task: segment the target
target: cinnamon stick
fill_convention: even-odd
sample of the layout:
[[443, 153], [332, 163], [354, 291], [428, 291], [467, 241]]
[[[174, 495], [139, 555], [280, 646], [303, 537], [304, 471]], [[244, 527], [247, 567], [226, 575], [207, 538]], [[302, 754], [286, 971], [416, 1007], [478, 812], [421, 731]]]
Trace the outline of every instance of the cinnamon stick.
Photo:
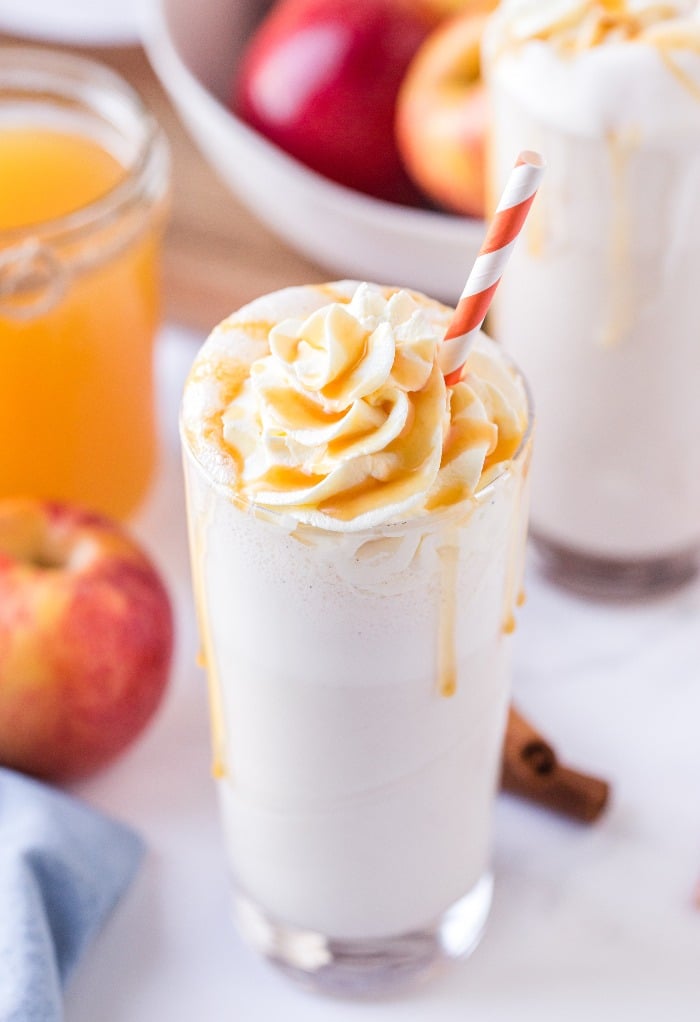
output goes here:
[[610, 788], [606, 781], [580, 772], [561, 764], [553, 748], [545, 739], [512, 705], [509, 711], [503, 754], [502, 785], [504, 790], [531, 800], [554, 811], [586, 823], [594, 822], [600, 816], [608, 801]]

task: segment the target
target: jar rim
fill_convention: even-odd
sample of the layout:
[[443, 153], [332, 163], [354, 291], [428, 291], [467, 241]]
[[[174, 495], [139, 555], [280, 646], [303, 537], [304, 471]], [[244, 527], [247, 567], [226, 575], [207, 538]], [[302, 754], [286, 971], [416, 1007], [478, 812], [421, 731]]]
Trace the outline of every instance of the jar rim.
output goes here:
[[[94, 199], [56, 217], [0, 230], [0, 248], [18, 243], [29, 237], [49, 242], [71, 242], [100, 229], [132, 204], [139, 201], [154, 171], [154, 164], [169, 169], [168, 147], [163, 130], [138, 93], [120, 74], [104, 64], [86, 57], [35, 47], [1, 45], [0, 50], [0, 107], [3, 102], [3, 93], [9, 94], [13, 89], [27, 101], [40, 97], [44, 106], [71, 100], [88, 112], [99, 115], [108, 126], [124, 133], [123, 124], [116, 124], [115, 97], [135, 145], [134, 157], [124, 165], [124, 173], [111, 187]], [[89, 98], [80, 94], [81, 88], [90, 93]]]

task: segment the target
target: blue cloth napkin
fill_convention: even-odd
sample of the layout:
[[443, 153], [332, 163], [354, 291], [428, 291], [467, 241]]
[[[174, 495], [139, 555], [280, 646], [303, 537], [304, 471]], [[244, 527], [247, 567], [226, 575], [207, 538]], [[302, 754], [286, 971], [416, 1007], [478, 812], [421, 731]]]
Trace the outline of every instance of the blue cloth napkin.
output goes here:
[[134, 875], [143, 852], [142, 842], [133, 832], [64, 793], [9, 770], [0, 768], [0, 1022], [59, 1022], [63, 1017], [62, 988], [69, 974]]

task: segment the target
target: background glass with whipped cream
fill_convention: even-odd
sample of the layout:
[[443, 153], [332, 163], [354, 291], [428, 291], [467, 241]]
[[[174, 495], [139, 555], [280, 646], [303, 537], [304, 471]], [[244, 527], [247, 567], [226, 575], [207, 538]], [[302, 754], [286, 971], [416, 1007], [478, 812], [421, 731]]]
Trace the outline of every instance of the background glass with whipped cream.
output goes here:
[[133, 90], [114, 73], [98, 64], [67, 54], [21, 47], [4, 47], [0, 58], [0, 451], [0, 496], [18, 494], [76, 502], [118, 517], [129, 515], [143, 498], [154, 470], [156, 451], [153, 381], [153, 342], [159, 314], [158, 258], [169, 179], [169, 160], [164, 136]]
[[193, 572], [203, 654], [209, 678], [216, 774], [242, 932], [271, 961], [320, 989], [347, 993], [379, 990], [472, 950], [481, 934], [491, 901], [490, 826], [508, 700], [510, 645], [521, 582], [530, 440], [529, 406], [523, 380], [494, 344], [482, 335], [468, 357], [466, 381], [447, 389], [435, 357], [452, 311], [419, 295], [342, 282], [290, 289], [257, 299], [218, 326], [198, 355], [185, 388], [182, 427]]
[[494, 303], [492, 331], [520, 363], [531, 384], [538, 413], [538, 446], [533, 471], [531, 529], [548, 568], [558, 579], [597, 593], [642, 593], [683, 580], [696, 571], [700, 544], [700, 404], [697, 398], [700, 358], [700, 7], [694, 2], [653, 3], [648, 0], [505, 0], [491, 21], [485, 43], [484, 63], [492, 102], [491, 176], [495, 195], [508, 174], [513, 151], [525, 144], [546, 152], [550, 171]]

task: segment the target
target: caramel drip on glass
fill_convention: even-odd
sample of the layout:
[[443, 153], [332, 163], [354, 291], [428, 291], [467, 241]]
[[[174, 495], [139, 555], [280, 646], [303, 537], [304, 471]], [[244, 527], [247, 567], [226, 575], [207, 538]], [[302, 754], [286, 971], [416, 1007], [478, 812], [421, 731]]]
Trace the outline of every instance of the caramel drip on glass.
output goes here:
[[673, 47], [669, 44], [659, 42], [656, 45], [661, 59], [668, 70], [691, 95], [698, 101], [700, 101], [700, 82], [691, 77], [673, 58], [670, 51]]
[[449, 538], [448, 542], [437, 550], [440, 561], [440, 590], [438, 648], [438, 683], [440, 696], [447, 698], [454, 696], [457, 689], [457, 671], [456, 638], [458, 562], [459, 550], [457, 536], [453, 534]]
[[606, 319], [601, 332], [600, 343], [605, 347], [613, 347], [623, 339], [632, 322], [634, 314], [631, 290], [629, 250], [630, 214], [627, 197], [626, 178], [629, 158], [638, 142], [636, 135], [622, 136], [611, 133], [608, 138], [612, 180], [612, 221], [610, 231], [608, 255], [608, 278], [609, 286]]
[[206, 534], [207, 520], [211, 512], [211, 506], [202, 516], [201, 521], [189, 525], [192, 554], [192, 572], [196, 614], [200, 638], [200, 648], [197, 658], [198, 665], [206, 668], [210, 717], [210, 727], [213, 753], [212, 774], [214, 778], [219, 779], [228, 775], [226, 763], [226, 742], [223, 705], [223, 698], [209, 622], [204, 575], [206, 552]]
[[516, 609], [522, 607], [526, 601], [526, 595], [523, 586], [527, 524], [527, 520], [523, 513], [523, 504], [527, 495], [527, 479], [532, 447], [530, 440], [526, 449], [522, 452], [519, 461], [514, 464], [511, 470], [512, 477], [508, 484], [518, 489], [514, 501], [509, 540], [507, 568], [503, 607], [502, 631], [504, 635], [512, 635], [517, 628]]

